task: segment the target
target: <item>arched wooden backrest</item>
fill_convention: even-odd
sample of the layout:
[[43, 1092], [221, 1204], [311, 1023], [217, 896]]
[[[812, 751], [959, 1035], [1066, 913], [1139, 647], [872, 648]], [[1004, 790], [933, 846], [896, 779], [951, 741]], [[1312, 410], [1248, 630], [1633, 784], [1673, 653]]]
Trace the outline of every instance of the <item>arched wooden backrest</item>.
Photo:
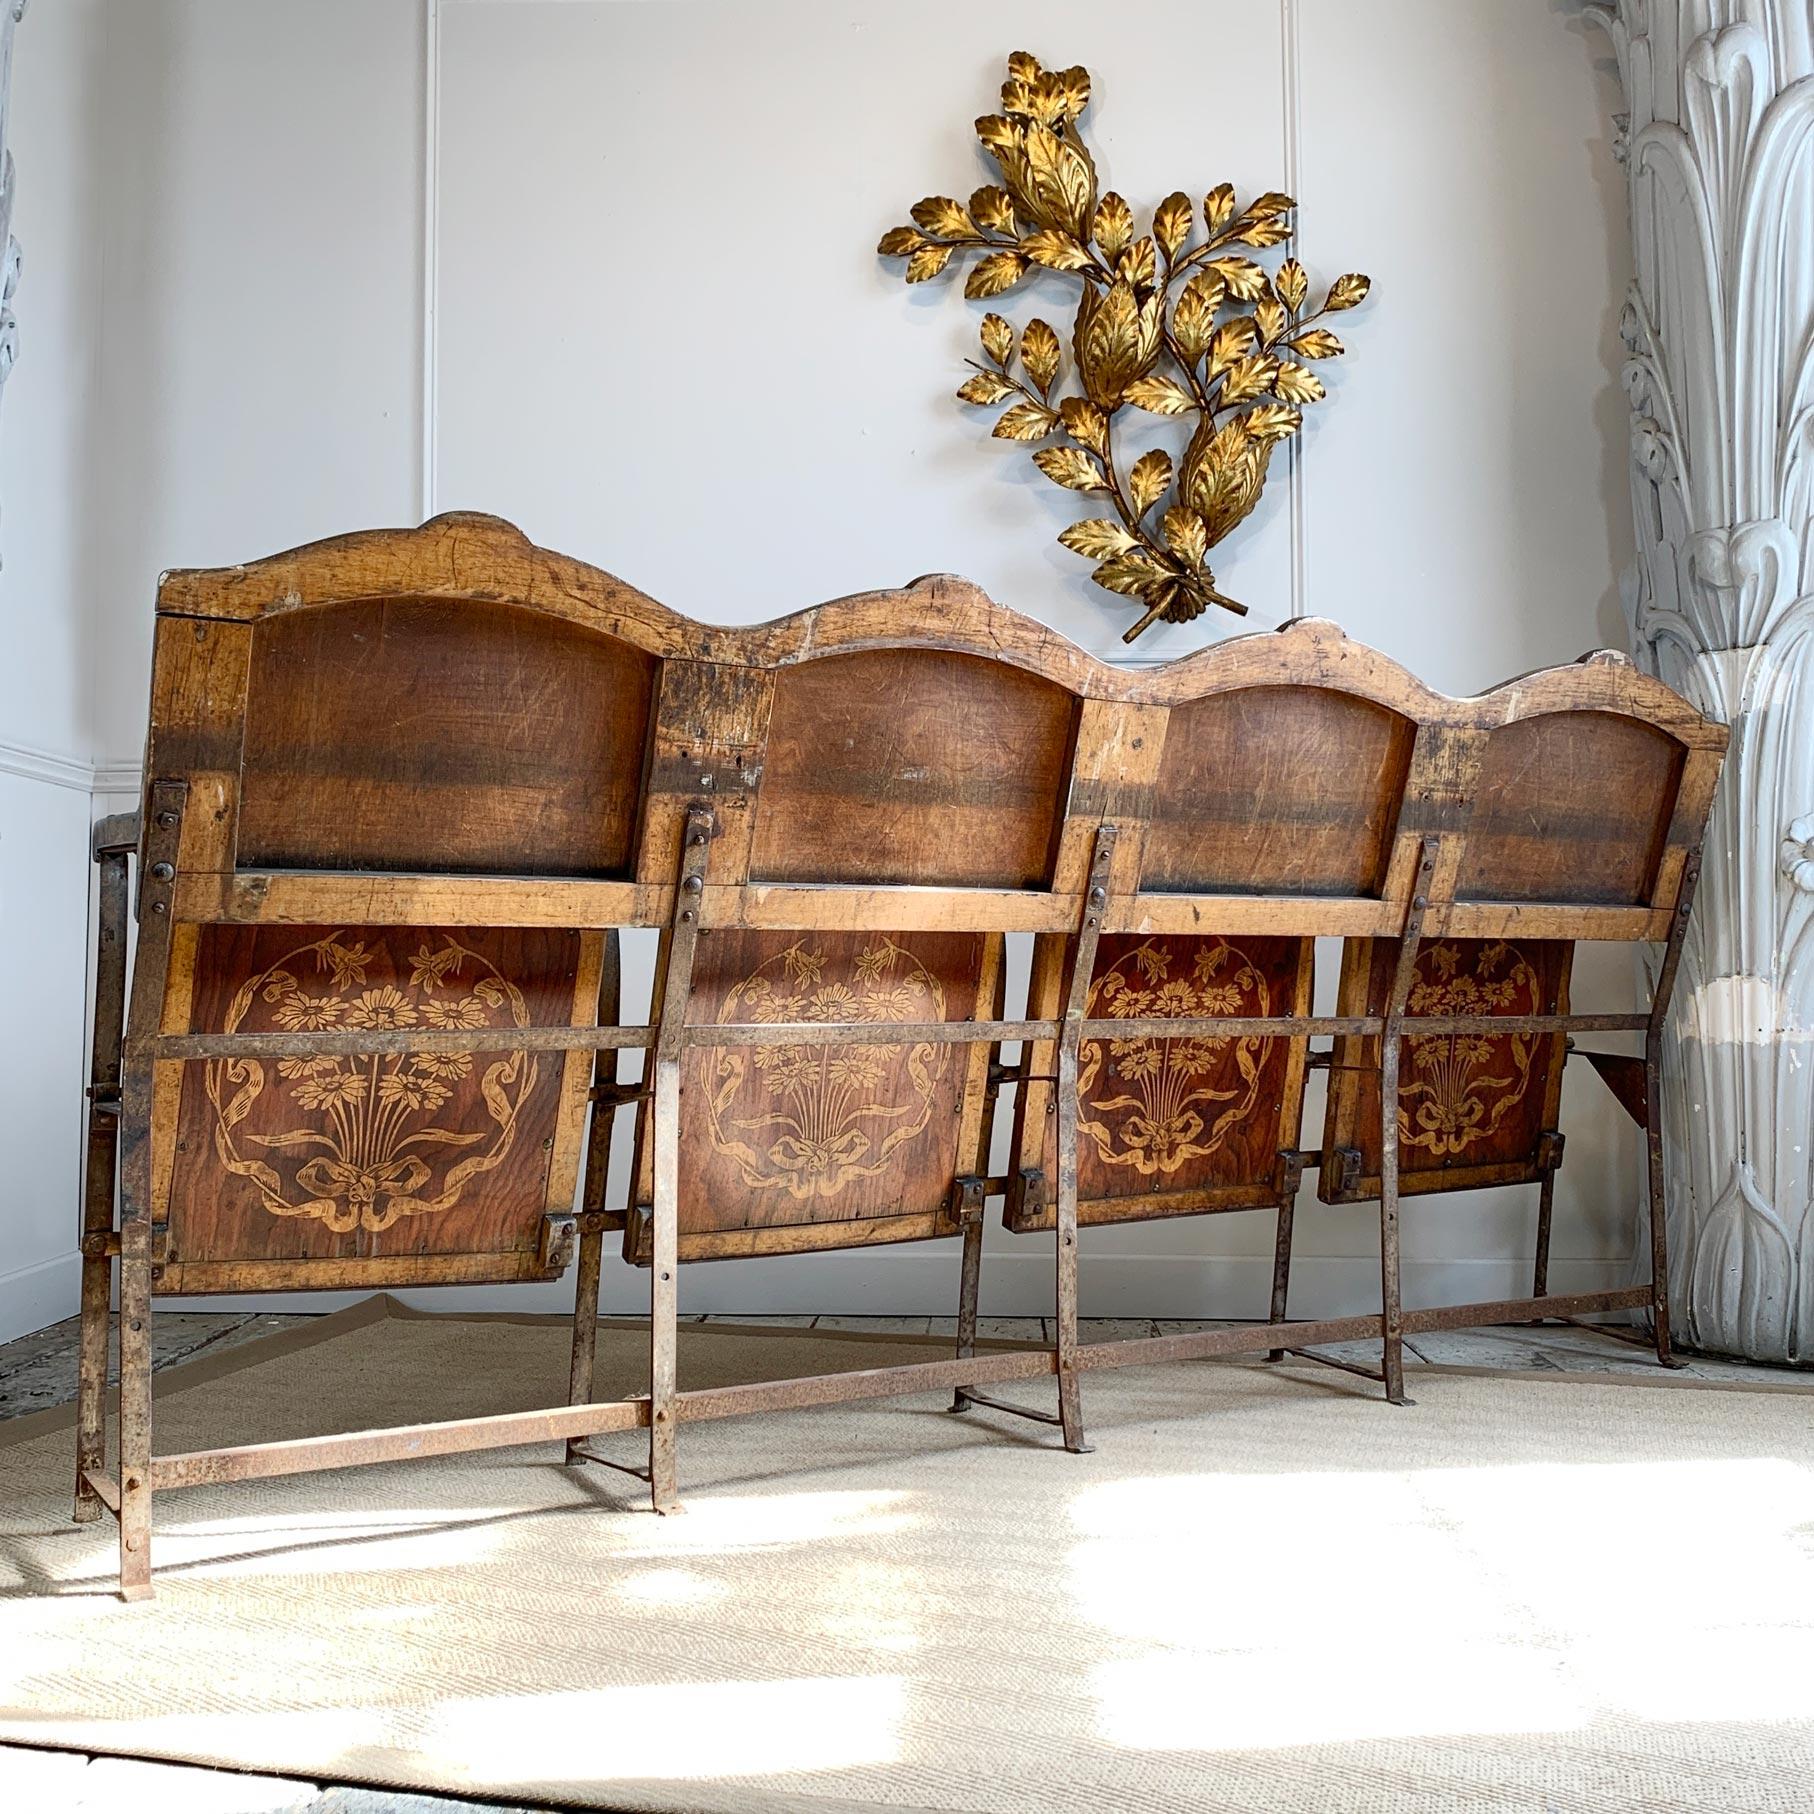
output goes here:
[[1378, 896], [1384, 884], [1416, 730], [1415, 721], [1386, 704], [1328, 687], [1279, 683], [1216, 692], [1171, 708], [1145, 841], [1142, 888], [1162, 892]]
[[252, 625], [241, 774], [237, 865], [245, 867], [625, 877], [632, 871], [657, 661], [625, 640], [503, 601], [379, 597], [286, 610]]
[[756, 881], [939, 885], [1031, 889], [1050, 886], [1080, 702], [1062, 686], [1025, 670], [962, 651], [911, 647], [853, 649], [777, 670], [762, 783], [756, 806], [749, 875]]
[[1675, 736], [1642, 718], [1600, 709], [1566, 709], [1514, 720], [1490, 731], [1485, 740], [1455, 886], [1457, 899], [1637, 905], [1650, 902], [1674, 813], [1688, 751]]

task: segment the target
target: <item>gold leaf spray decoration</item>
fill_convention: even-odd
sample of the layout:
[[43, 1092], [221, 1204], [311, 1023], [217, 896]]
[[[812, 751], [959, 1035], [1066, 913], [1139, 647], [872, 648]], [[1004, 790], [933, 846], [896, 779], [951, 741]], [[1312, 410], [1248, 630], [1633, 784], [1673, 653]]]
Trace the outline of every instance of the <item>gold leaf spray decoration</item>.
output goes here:
[[[1002, 91], [1002, 112], [976, 121], [978, 139], [1000, 169], [1003, 186], [979, 187], [966, 203], [930, 196], [911, 209], [913, 223], [884, 234], [878, 253], [905, 260], [909, 284], [937, 277], [953, 259], [980, 252], [965, 284], [967, 298], [992, 299], [1040, 268], [1071, 274], [1081, 287], [1069, 345], [1080, 395], [1054, 395], [1063, 359], [1058, 333], [1035, 318], [1021, 331], [994, 312], [982, 320], [982, 359], [956, 396], [979, 407], [1006, 404], [993, 435], [1036, 446], [1031, 457], [1049, 480], [1070, 490], [1105, 497], [1114, 514], [1073, 523], [1057, 540], [1095, 565], [1095, 583], [1144, 608], [1123, 639], [1130, 643], [1156, 621], [1189, 622], [1213, 604], [1242, 615], [1247, 607], [1219, 592], [1205, 556], [1256, 507], [1274, 448], [1302, 427], [1303, 409], [1327, 394], [1310, 365], [1342, 354], [1342, 341], [1319, 321], [1365, 300], [1371, 280], [1357, 272], [1338, 277], [1312, 311], [1307, 272], [1292, 256], [1271, 272], [1246, 253], [1282, 246], [1291, 236], [1292, 197], [1268, 191], [1239, 209], [1232, 186], [1219, 184], [1202, 199], [1203, 240], [1196, 246], [1197, 206], [1181, 191], [1158, 203], [1149, 233], [1137, 236], [1130, 204], [1113, 192], [1099, 195], [1094, 161], [1078, 130], [1091, 90], [1085, 68], [1048, 71], [1026, 52], [1013, 54]], [[1122, 467], [1115, 443], [1117, 419], [1128, 406], [1189, 428], [1181, 460], [1154, 449]]]

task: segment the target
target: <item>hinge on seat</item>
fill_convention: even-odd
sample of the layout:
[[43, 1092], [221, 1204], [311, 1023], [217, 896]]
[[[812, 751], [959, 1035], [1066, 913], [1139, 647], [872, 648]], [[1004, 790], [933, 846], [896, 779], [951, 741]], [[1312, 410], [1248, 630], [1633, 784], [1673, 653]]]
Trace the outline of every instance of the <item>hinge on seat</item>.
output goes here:
[[1564, 1155], [1565, 1136], [1557, 1130], [1543, 1130], [1538, 1137], [1535, 1156], [1535, 1167], [1539, 1174], [1551, 1173], [1560, 1166]]

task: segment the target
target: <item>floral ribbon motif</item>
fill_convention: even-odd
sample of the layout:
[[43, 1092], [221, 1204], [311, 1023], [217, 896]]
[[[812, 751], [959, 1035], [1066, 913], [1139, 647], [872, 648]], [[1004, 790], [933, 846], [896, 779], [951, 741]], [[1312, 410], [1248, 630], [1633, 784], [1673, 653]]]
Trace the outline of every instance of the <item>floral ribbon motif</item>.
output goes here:
[[[931, 1118], [934, 1094], [948, 1062], [947, 1048], [935, 1045], [893, 1046], [850, 1044], [720, 1048], [712, 1062], [709, 1120], [715, 1149], [733, 1160], [744, 1183], [757, 1190], [780, 1190], [799, 1200], [836, 1197], [851, 1180], [882, 1174], [899, 1148], [923, 1132]], [[945, 996], [940, 982], [911, 952], [880, 935], [863, 949], [843, 977], [828, 974], [828, 954], [801, 939], [770, 958], [731, 988], [718, 1015], [721, 1023], [892, 1022], [945, 1019]], [[747, 1084], [757, 1085], [757, 1104], [751, 1105]]]
[[[1189, 1160], [1213, 1154], [1253, 1108], [1259, 1092], [1264, 1041], [1257, 1037], [1188, 1037], [1085, 1040], [1079, 1052], [1080, 1127], [1104, 1165], [1131, 1168], [1142, 1177], [1174, 1173]], [[1271, 998], [1263, 975], [1238, 949], [1221, 940], [1199, 943], [1185, 976], [1171, 976], [1174, 954], [1167, 942], [1149, 939], [1123, 956], [1091, 984], [1086, 1011], [1090, 1017], [1115, 1018], [1269, 1015]]]
[[[1407, 1059], [1400, 1088], [1398, 1115], [1401, 1142], [1444, 1158], [1455, 1157], [1493, 1134], [1527, 1094], [1539, 1036], [1526, 1032], [1501, 1035], [1431, 1035], [1405, 1039]], [[1440, 941], [1425, 946], [1419, 953], [1407, 1008], [1411, 1015], [1535, 1014], [1543, 1010], [1540, 978], [1521, 952], [1502, 940], [1474, 945], [1464, 941]]]
[[[214, 1147], [227, 1171], [254, 1184], [272, 1214], [316, 1218], [334, 1232], [383, 1231], [404, 1217], [439, 1214], [456, 1206], [472, 1180], [500, 1165], [512, 1148], [519, 1115], [536, 1082], [537, 1060], [520, 1051], [498, 1056], [462, 1052], [280, 1058], [273, 1074], [256, 1058], [213, 1060], [206, 1067], [206, 1092], [215, 1112]], [[373, 982], [368, 973], [386, 957], [342, 930], [294, 949], [240, 985], [222, 1030], [237, 1033], [251, 1018], [285, 1031], [503, 1028], [530, 1024], [521, 990], [481, 954], [443, 934], [424, 941], [410, 962], [408, 981]], [[446, 1126], [435, 1118], [482, 1062], [477, 1084], [489, 1127]], [[252, 1110], [269, 1089], [288, 1110], [282, 1132], [256, 1134], [245, 1125]], [[313, 1153], [290, 1180], [259, 1154]], [[431, 1195], [437, 1159], [458, 1154]]]

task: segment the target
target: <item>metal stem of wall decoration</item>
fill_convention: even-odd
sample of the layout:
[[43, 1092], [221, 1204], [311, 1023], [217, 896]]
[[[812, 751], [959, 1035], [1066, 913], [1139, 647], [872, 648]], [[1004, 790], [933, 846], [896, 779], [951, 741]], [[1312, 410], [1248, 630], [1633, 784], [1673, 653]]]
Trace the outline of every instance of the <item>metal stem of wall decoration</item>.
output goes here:
[[[1120, 194], [1098, 192], [1096, 167], [1078, 127], [1090, 97], [1090, 76], [1081, 66], [1051, 72], [1023, 51], [1010, 56], [1000, 113], [978, 119], [975, 130], [1006, 185], [977, 188], [967, 203], [932, 195], [911, 209], [913, 225], [890, 229], [877, 246], [881, 256], [905, 259], [909, 284], [933, 279], [956, 257], [980, 252], [964, 286], [969, 299], [994, 298], [1040, 268], [1076, 276], [1081, 287], [1070, 340], [1081, 395], [1054, 396], [1062, 359], [1059, 333], [1036, 317], [1020, 332], [994, 312], [982, 320], [982, 358], [956, 396], [977, 405], [1008, 404], [992, 430], [997, 438], [1038, 445], [1032, 457], [1044, 476], [1066, 489], [1104, 496], [1115, 514], [1074, 523], [1057, 539], [1093, 563], [1095, 583], [1143, 608], [1123, 640], [1131, 642], [1156, 621], [1188, 622], [1212, 604], [1242, 615], [1247, 607], [1219, 591], [1206, 554], [1251, 514], [1263, 490], [1273, 449], [1303, 426], [1303, 408], [1327, 395], [1309, 364], [1341, 355], [1343, 344], [1321, 321], [1364, 300], [1371, 280], [1357, 272], [1340, 276], [1311, 310], [1309, 275], [1293, 256], [1270, 272], [1244, 251], [1284, 246], [1292, 235], [1293, 198], [1275, 190], [1238, 207], [1232, 186], [1218, 183], [1202, 200], [1205, 240], [1193, 247], [1197, 212], [1189, 195], [1175, 191], [1156, 206], [1150, 232], [1136, 236], [1134, 212]], [[1181, 460], [1154, 448], [1129, 461], [1115, 442], [1117, 416], [1125, 405], [1190, 426]]]
[[11, 69], [15, 28], [24, 16], [27, 0], [0, 0], [0, 392], [18, 356], [16, 320], [11, 304], [21, 269], [21, 249], [10, 233], [15, 189], [14, 161], [7, 141]]
[[1814, 1363], [1814, 1074], [1808, 1058], [1814, 1003], [1814, 539], [1814, 14], [1805, 0], [1736, 0], [1709, 15], [1704, 0], [1612, 0], [1589, 7], [1615, 44], [1628, 105], [1615, 149], [1627, 168], [1636, 276], [1620, 321], [1632, 418], [1631, 478], [1637, 547], [1625, 594], [1638, 661], [1734, 730], [1665, 1053], [1663, 1109], [1678, 1328], [1697, 1346], [1769, 1360]]

